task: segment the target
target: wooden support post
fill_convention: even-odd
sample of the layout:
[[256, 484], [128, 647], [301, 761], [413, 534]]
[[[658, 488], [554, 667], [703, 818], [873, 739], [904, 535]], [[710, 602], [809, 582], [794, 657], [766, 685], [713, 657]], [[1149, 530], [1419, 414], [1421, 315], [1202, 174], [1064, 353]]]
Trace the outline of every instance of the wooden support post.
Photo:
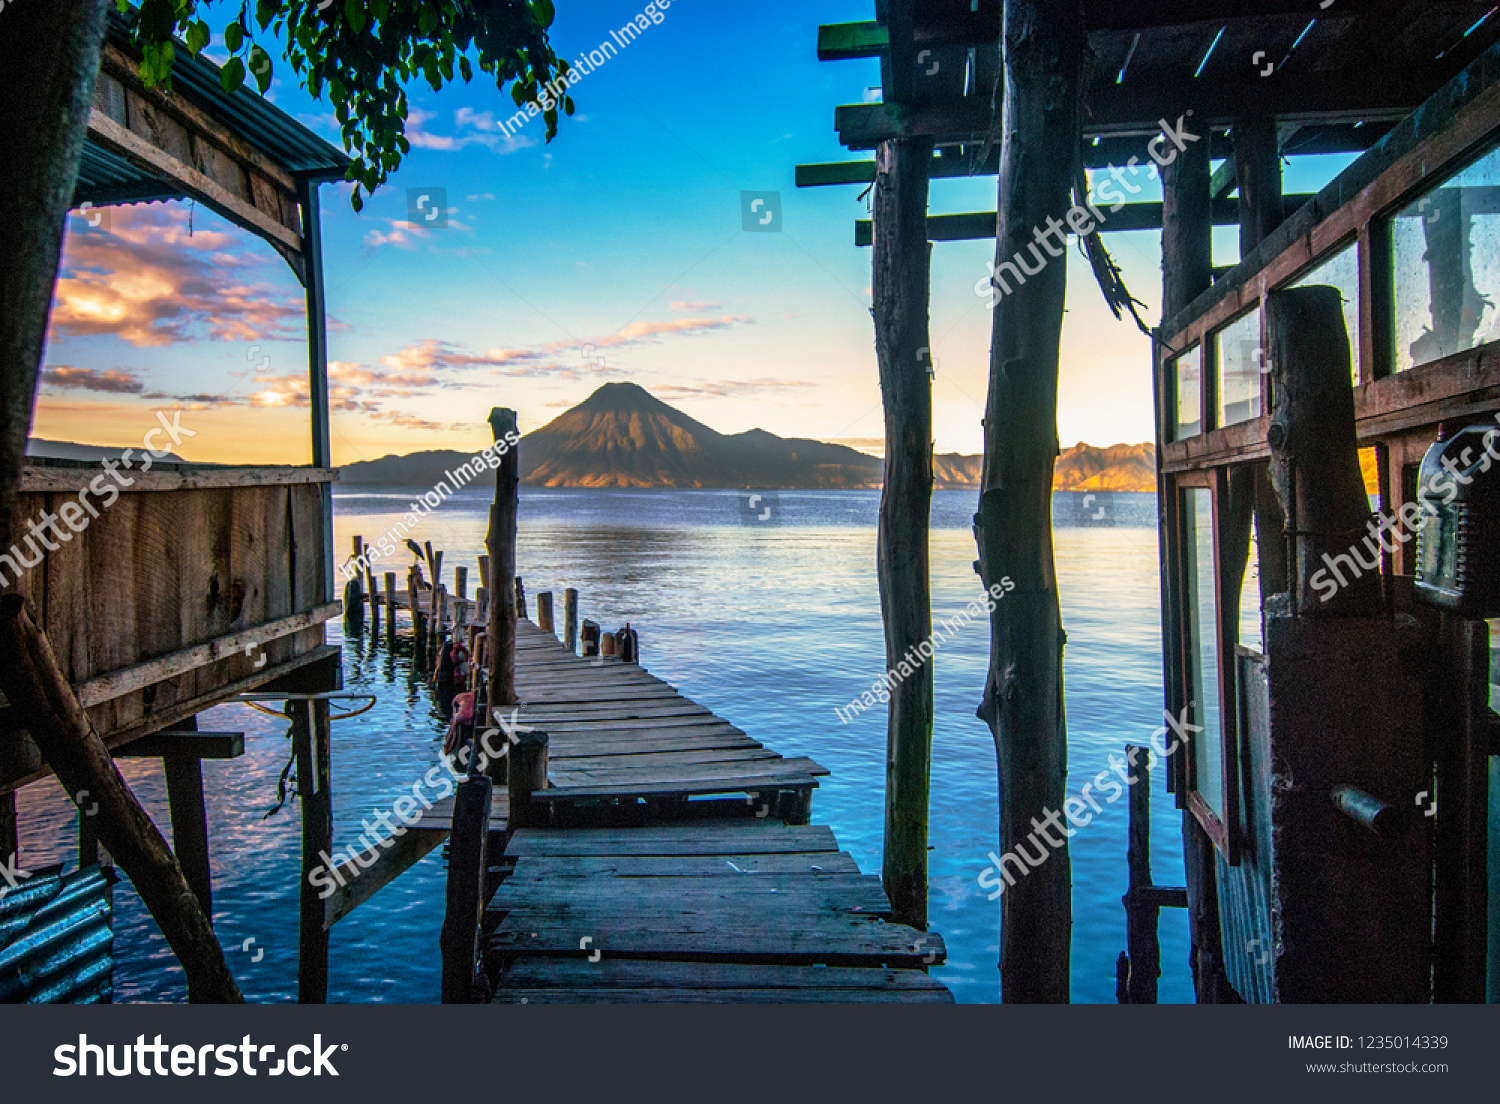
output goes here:
[[[519, 506], [519, 449], [507, 448], [496, 472], [496, 491], [487, 539], [489, 574], [491, 583], [488, 639], [489, 702], [492, 709], [508, 708], [517, 704], [515, 689], [516, 600], [519, 579], [515, 585], [516, 541]], [[494, 409], [489, 418], [495, 441], [500, 442], [518, 431], [516, 412], [508, 409]]]
[[585, 658], [591, 658], [600, 656], [601, 640], [601, 633], [600, 626], [591, 619], [585, 619], [580, 630], [580, 655]]
[[490, 577], [490, 557], [486, 554], [478, 557], [478, 561], [480, 573], [480, 586], [486, 589], [490, 589], [492, 585]]
[[[1303, 287], [1271, 292], [1267, 302], [1267, 327], [1276, 401], [1268, 437], [1272, 449], [1271, 478], [1286, 515], [1288, 532], [1294, 534], [1289, 552], [1293, 608], [1299, 616], [1381, 617], [1383, 610], [1379, 545], [1369, 531], [1371, 516], [1359, 462], [1349, 340], [1343, 322], [1341, 293], [1332, 287]], [[1345, 584], [1333, 591], [1311, 584], [1314, 576], [1331, 576], [1330, 562], [1336, 564]], [[1373, 570], [1354, 564], [1356, 555], [1373, 561]]]
[[388, 571], [384, 574], [385, 584], [385, 595], [387, 610], [386, 633], [389, 641], [394, 641], [397, 627], [396, 614], [397, 608], [396, 597], [397, 593], [396, 574]]
[[523, 578], [516, 575], [515, 580], [515, 595], [517, 616], [522, 619], [527, 619], [529, 615]]
[[543, 631], [555, 635], [555, 626], [553, 610], [553, 595], [551, 591], [545, 591], [537, 593], [537, 627]]
[[[878, 150], [874, 202], [873, 317], [885, 419], [885, 473], [879, 518], [877, 566], [889, 670], [932, 638], [929, 539], [933, 474], [931, 373], [933, 362], [929, 338], [930, 244], [927, 238], [928, 180], [933, 150], [931, 139], [917, 138], [883, 142]], [[934, 711], [932, 666], [920, 661], [914, 673], [891, 688], [887, 730], [883, 878], [894, 921], [922, 930], [927, 929], [927, 853], [931, 750]]]
[[578, 591], [573, 588], [567, 588], [564, 593], [564, 632], [563, 643], [570, 652], [576, 653], [578, 644], [578, 629], [579, 625], [578, 614]]
[[1127, 952], [1129, 964], [1125, 1004], [1157, 1004], [1160, 952], [1158, 934], [1159, 906], [1147, 891], [1153, 885], [1150, 858], [1150, 795], [1149, 748], [1127, 745], [1126, 750], [1127, 773], [1138, 779], [1129, 791], [1129, 820], [1127, 854], [1129, 887], [1124, 901], [1127, 915]]
[[440, 938], [442, 961], [441, 1003], [472, 1003], [475, 998], [475, 978], [479, 939], [486, 899], [489, 827], [493, 781], [485, 776], [472, 776], [458, 786], [452, 817], [446, 897], [446, 910]]
[[1490, 643], [1487, 623], [1444, 615], [1441, 628], [1442, 670], [1452, 675], [1438, 709], [1442, 720], [1437, 750], [1437, 792], [1433, 995], [1436, 1003], [1484, 1003], [1486, 999], [1486, 965], [1489, 936], [1488, 852], [1491, 829], [1488, 820], [1491, 751], [1489, 720]]
[[[212, 925], [212, 878], [208, 829], [201, 760], [188, 746], [179, 751], [171, 751], [162, 756], [173, 838], [173, 846], [188, 883], [200, 903], [206, 917]], [[195, 716], [176, 726], [179, 730], [192, 731], [198, 729]]]
[[422, 609], [421, 599], [422, 593], [417, 584], [417, 570], [414, 568], [409, 571], [407, 586], [414, 642], [413, 671], [419, 673], [426, 669], [427, 642], [427, 632], [426, 619]]
[[455, 568], [455, 582], [456, 594], [459, 599], [468, 599], [468, 567], [460, 565]]
[[94, 731], [61, 670], [45, 636], [26, 614], [21, 596], [12, 594], [0, 599], [0, 692], [27, 722], [28, 730], [65, 791], [75, 797], [87, 790], [90, 803], [99, 805], [94, 819], [99, 836], [129, 878], [185, 969], [190, 1001], [197, 1003], [240, 1003], [244, 1002], [209, 922], [166, 841], [123, 780], [106, 746]]
[[292, 723], [292, 736], [297, 767], [298, 790], [302, 807], [302, 878], [300, 890], [300, 917], [298, 999], [302, 1004], [322, 1004], [327, 1002], [329, 939], [324, 926], [325, 906], [318, 887], [310, 876], [323, 864], [332, 847], [331, 761], [329, 707], [327, 700], [288, 702]]
[[510, 830], [546, 826], [550, 814], [546, 802], [536, 800], [533, 795], [538, 791], [548, 788], [548, 736], [544, 731], [517, 731], [519, 742], [512, 744], [508, 757], [508, 823]]
[[616, 633], [603, 633], [600, 638], [600, 644], [599, 655], [602, 657], [615, 657], [618, 653], [618, 643]]
[[[1058, 448], [1057, 405], [1060, 339], [1066, 294], [1066, 262], [1048, 258], [1036, 235], [1058, 225], [1072, 206], [1080, 153], [1080, 103], [1087, 45], [1080, 4], [1042, 0], [1008, 0], [1004, 7], [1002, 54], [1005, 69], [996, 280], [1007, 278], [1017, 255], [1029, 255], [1042, 270], [1019, 285], [1012, 279], [993, 310], [990, 382], [985, 421], [985, 455], [976, 533], [982, 582], [995, 598], [988, 679], [979, 715], [991, 727], [999, 764], [1000, 850], [1007, 853], [1035, 837], [1035, 821], [1061, 812], [1066, 794], [1067, 746], [1063, 707], [1063, 635], [1052, 541], [1052, 480]], [[1071, 863], [1066, 843], [1002, 895], [1001, 980], [1006, 1003], [1066, 1003], [1069, 998], [1071, 934]]]
[[1241, 257], [1246, 257], [1282, 223], [1284, 215], [1281, 163], [1276, 122], [1272, 116], [1257, 115], [1237, 120], [1232, 134], [1239, 187]]

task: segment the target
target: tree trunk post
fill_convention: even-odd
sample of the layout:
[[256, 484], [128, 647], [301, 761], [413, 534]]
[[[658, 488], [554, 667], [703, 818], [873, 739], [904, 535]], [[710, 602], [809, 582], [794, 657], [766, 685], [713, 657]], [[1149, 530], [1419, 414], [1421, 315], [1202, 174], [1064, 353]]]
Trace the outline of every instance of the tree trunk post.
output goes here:
[[483, 775], [472, 775], [458, 786], [452, 818], [453, 827], [449, 848], [449, 870], [446, 885], [446, 912], [440, 936], [442, 962], [441, 1003], [471, 1003], [474, 999], [475, 968], [478, 957], [478, 942], [486, 901], [489, 825], [493, 780]]
[[578, 615], [578, 606], [579, 592], [573, 588], [567, 588], [564, 593], [564, 634], [563, 643], [570, 652], [576, 654], [578, 643], [579, 620]]
[[0, 668], [0, 692], [27, 720], [28, 730], [65, 791], [78, 803], [86, 790], [90, 806], [98, 804], [93, 819], [98, 836], [131, 881], [185, 970], [190, 1001], [197, 1003], [244, 1003], [209, 921], [171, 849], [119, 773], [110, 753], [93, 729], [57, 663], [46, 637], [27, 615], [20, 595], [0, 596]]
[[0, 116], [8, 121], [6, 156], [0, 160], [0, 195], [6, 196], [7, 214], [0, 224], [0, 310], [0, 550], [11, 547], [20, 528], [18, 487], [31, 425], [37, 383], [69, 209], [73, 199], [105, 30], [106, 0], [58, 0], [54, 4], [7, 4], [4, 35], [0, 39]]
[[518, 618], [523, 619], [529, 618], [526, 592], [523, 577], [515, 576], [515, 594], [516, 610]]
[[1239, 194], [1241, 258], [1249, 256], [1283, 221], [1284, 211], [1282, 175], [1276, 121], [1272, 116], [1258, 115], [1236, 120], [1232, 136]]
[[1151, 782], [1148, 768], [1150, 752], [1146, 747], [1126, 746], [1126, 759], [1129, 770], [1140, 779], [1129, 791], [1127, 862], [1129, 877], [1126, 899], [1128, 975], [1125, 991], [1125, 1004], [1156, 1004], [1158, 1000], [1158, 980], [1160, 976], [1159, 907], [1143, 899], [1153, 883], [1150, 856], [1150, 808]]
[[541, 631], [555, 635], [555, 627], [553, 603], [553, 593], [549, 591], [543, 591], [538, 593], [536, 597], [537, 609], [537, 626]]
[[326, 700], [289, 702], [294, 750], [297, 766], [298, 790], [302, 806], [302, 878], [300, 888], [300, 926], [298, 980], [298, 1002], [306, 1005], [327, 1003], [329, 935], [324, 926], [325, 903], [310, 875], [325, 863], [323, 856], [331, 852], [333, 828], [332, 819], [329, 705]]
[[[997, 603], [991, 618], [990, 670], [979, 715], [992, 729], [998, 760], [1001, 852], [1027, 845], [1046, 850], [1044, 861], [1007, 887], [1002, 895], [1001, 977], [1006, 1003], [1067, 1003], [1070, 991], [1071, 869], [1066, 840], [1048, 851], [1038, 824], [1063, 812], [1067, 764], [1062, 672], [1063, 635], [1054, 561], [1051, 523], [1052, 481], [1058, 446], [1056, 420], [1061, 329], [1066, 297], [1066, 243], [1043, 252], [1043, 233], [1062, 236], [1058, 228], [1070, 209], [1080, 153], [1080, 100], [1087, 44], [1080, 0], [1006, 0], [1002, 30], [1004, 136], [1001, 149], [995, 303], [981, 498], [975, 527], [982, 581]], [[1019, 283], [1011, 277], [1017, 254], [1030, 254], [1041, 270]]]
[[384, 574], [385, 584], [385, 596], [387, 611], [387, 616], [385, 629], [388, 642], [395, 642], [397, 625], [396, 619], [397, 609], [396, 599], [397, 593], [396, 574], [388, 571]]
[[546, 802], [536, 800], [533, 794], [548, 787], [549, 737], [544, 731], [517, 731], [518, 742], [513, 744], [507, 757], [509, 761], [507, 779], [509, 807], [509, 826], [511, 830], [545, 826], [548, 822], [550, 814]]
[[[515, 658], [518, 581], [515, 576], [517, 531], [519, 508], [519, 450], [512, 446], [506, 450], [496, 473], [496, 490], [487, 539], [490, 590], [488, 647], [489, 705], [492, 710], [507, 709], [518, 704], [515, 689]], [[518, 429], [516, 412], [509, 409], [494, 409], [489, 418], [495, 441], [500, 442]]]
[[887, 671], [897, 671], [904, 662], [915, 669], [891, 687], [888, 718], [883, 879], [895, 922], [927, 929], [927, 852], [934, 671], [919, 649], [931, 646], [932, 631], [929, 564], [929, 525], [933, 482], [931, 375], [933, 361], [929, 338], [930, 246], [927, 235], [928, 181], [933, 148], [931, 139], [913, 138], [883, 142], [878, 150], [874, 200], [873, 313], [885, 419], [885, 472], [879, 517], [877, 567], [885, 633]]

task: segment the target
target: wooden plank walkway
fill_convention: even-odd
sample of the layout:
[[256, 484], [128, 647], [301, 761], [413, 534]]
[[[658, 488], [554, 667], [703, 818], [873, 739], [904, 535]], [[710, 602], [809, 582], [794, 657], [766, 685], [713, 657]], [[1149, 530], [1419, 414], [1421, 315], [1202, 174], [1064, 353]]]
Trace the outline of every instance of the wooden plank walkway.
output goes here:
[[521, 724], [549, 735], [549, 789], [536, 795], [551, 806], [556, 827], [520, 829], [510, 834], [504, 860], [507, 873], [487, 909], [486, 961], [497, 1003], [600, 1002], [714, 1002], [718, 1003], [881, 1002], [952, 1003], [952, 995], [923, 969], [944, 960], [942, 937], [888, 921], [890, 906], [878, 877], [864, 876], [827, 827], [807, 825], [812, 790], [827, 771], [811, 759], [782, 757], [637, 666], [573, 656], [552, 636], [523, 621], [518, 624], [517, 677]]

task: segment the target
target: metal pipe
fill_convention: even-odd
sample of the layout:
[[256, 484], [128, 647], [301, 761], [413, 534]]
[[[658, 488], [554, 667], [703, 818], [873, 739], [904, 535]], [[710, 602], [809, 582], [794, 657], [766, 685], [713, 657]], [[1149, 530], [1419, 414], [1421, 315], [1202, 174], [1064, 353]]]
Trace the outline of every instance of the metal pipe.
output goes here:
[[1382, 839], [1393, 840], [1403, 835], [1407, 825], [1407, 818], [1401, 810], [1364, 791], [1350, 785], [1345, 784], [1334, 787], [1332, 795], [1335, 806], [1343, 813]]

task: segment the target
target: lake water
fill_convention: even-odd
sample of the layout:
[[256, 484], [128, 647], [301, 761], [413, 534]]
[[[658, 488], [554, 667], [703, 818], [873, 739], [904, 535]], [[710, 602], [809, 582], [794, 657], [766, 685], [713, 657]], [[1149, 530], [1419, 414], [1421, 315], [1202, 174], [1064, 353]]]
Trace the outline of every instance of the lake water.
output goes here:
[[[754, 500], [734, 491], [599, 491], [524, 489], [518, 561], [530, 595], [566, 587], [580, 590], [580, 612], [613, 630], [628, 619], [639, 632], [644, 666], [785, 756], [812, 756], [833, 772], [814, 793], [813, 822], [829, 825], [866, 873], [880, 873], [886, 715], [878, 709], [843, 723], [835, 712], [870, 686], [885, 666], [874, 555], [878, 491], [771, 491]], [[1073, 794], [1128, 743], [1143, 743], [1162, 722], [1157, 545], [1151, 495], [1055, 496], [1057, 558], [1066, 631], [1066, 698]], [[290, 751], [285, 722], [233, 704], [203, 714], [202, 729], [246, 733], [246, 756], [234, 762], [204, 764], [213, 854], [216, 926], [247, 999], [264, 1002], [295, 1000], [300, 824], [295, 802], [266, 819]], [[934, 660], [937, 712], [932, 765], [930, 923], [948, 943], [948, 963], [933, 972], [965, 1003], [998, 999], [999, 907], [976, 882], [997, 846], [996, 763], [989, 731], [974, 715], [984, 685], [988, 640], [983, 620], [945, 642]], [[347, 690], [378, 695], [373, 711], [334, 725], [335, 844], [352, 842], [363, 819], [384, 808], [438, 761], [442, 729], [427, 689], [412, 678], [408, 641], [394, 650], [366, 634], [344, 640]], [[331, 937], [330, 999], [353, 1002], [428, 1002], [437, 1000], [445, 867], [439, 850], [336, 926]], [[1083, 1004], [1115, 1001], [1115, 959], [1125, 946], [1126, 804], [1122, 799], [1071, 840], [1074, 884], [1073, 999]], [[183, 1000], [181, 972], [137, 898], [124, 883], [116, 891], [116, 1000]], [[953, 617], [980, 594], [971, 524], [975, 493], [948, 490], [933, 499], [932, 571], [934, 619]], [[28, 786], [19, 797], [24, 868], [74, 860], [75, 814], [54, 782]], [[473, 588], [487, 524], [487, 492], [455, 495], [415, 535], [445, 552], [444, 575], [451, 586], [454, 566], [468, 564]], [[405, 513], [412, 491], [349, 487], [336, 495], [335, 546], [343, 555], [355, 533], [373, 540]], [[1153, 873], [1158, 884], [1183, 885], [1179, 817], [1157, 771], [1153, 773]], [[1161, 921], [1163, 1003], [1192, 1000], [1183, 910], [1164, 910]], [[161, 770], [144, 761], [123, 760], [122, 771], [160, 824], [168, 824]], [[403, 572], [411, 559], [404, 553], [385, 568]]]

